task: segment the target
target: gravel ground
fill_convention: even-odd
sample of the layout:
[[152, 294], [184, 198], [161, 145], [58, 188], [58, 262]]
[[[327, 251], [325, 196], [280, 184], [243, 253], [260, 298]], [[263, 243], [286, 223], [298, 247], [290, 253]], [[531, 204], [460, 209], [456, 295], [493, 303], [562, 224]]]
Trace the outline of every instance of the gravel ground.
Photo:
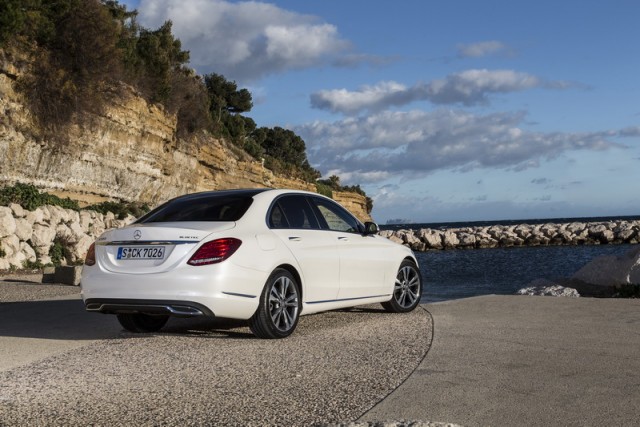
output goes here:
[[[302, 317], [295, 334], [284, 340], [257, 340], [243, 323], [214, 320], [172, 319], [162, 333], [138, 335], [122, 332], [112, 339], [100, 340], [83, 347], [25, 366], [0, 373], [0, 426], [47, 425], [320, 425], [347, 423], [356, 419], [400, 385], [418, 365], [428, 351], [432, 337], [432, 318], [422, 307], [409, 314], [387, 314], [377, 305]], [[10, 283], [0, 282], [0, 295], [13, 292]], [[29, 287], [27, 297], [35, 295]]]

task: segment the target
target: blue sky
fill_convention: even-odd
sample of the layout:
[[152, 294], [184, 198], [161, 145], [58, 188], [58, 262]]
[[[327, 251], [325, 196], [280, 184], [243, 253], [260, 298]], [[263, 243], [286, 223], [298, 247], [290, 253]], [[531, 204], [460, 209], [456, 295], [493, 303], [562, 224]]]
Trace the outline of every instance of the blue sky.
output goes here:
[[338, 174], [344, 184], [359, 183], [374, 200], [373, 218], [382, 224], [392, 218], [429, 222], [596, 216], [640, 215], [640, 24], [640, 4], [636, 1], [430, 1], [320, 0], [312, 1], [238, 2], [214, 0], [145, 0], [122, 2], [139, 11], [139, 23], [154, 29], [170, 18], [175, 33], [191, 53], [191, 65], [199, 74], [218, 72], [253, 92], [254, 108], [248, 115], [260, 126], [282, 126], [294, 130], [306, 141], [310, 162], [326, 176]]

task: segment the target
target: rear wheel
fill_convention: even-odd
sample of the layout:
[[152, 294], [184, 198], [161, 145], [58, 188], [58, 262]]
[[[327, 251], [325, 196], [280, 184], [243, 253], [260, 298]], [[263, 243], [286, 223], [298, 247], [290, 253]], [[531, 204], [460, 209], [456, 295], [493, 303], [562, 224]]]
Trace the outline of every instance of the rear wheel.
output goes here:
[[139, 313], [131, 314], [128, 313], [124, 314], [117, 314], [118, 320], [122, 327], [128, 331], [137, 333], [154, 332], [160, 330], [167, 322], [170, 316], [164, 315], [151, 315]]
[[406, 260], [401, 264], [397, 274], [394, 286], [393, 295], [390, 301], [382, 303], [383, 307], [388, 311], [397, 313], [408, 312], [416, 308], [420, 301], [421, 291], [421, 276], [417, 266], [412, 261]]
[[301, 300], [300, 296], [299, 285], [291, 273], [287, 270], [278, 268], [268, 278], [260, 298], [260, 304], [256, 312], [249, 320], [249, 325], [252, 332], [259, 338], [271, 339], [284, 338], [292, 334], [298, 323], [301, 307]]

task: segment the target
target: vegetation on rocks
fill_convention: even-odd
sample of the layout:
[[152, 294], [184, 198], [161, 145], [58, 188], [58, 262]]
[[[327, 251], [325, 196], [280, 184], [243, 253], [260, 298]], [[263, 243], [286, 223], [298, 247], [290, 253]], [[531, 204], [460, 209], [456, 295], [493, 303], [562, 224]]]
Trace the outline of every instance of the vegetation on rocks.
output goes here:
[[[176, 136], [192, 143], [201, 143], [207, 139], [191, 137], [204, 132], [231, 142], [274, 172], [313, 183], [322, 175], [308, 163], [305, 141], [292, 131], [278, 127], [258, 127], [252, 118], [244, 116], [254, 107], [251, 93], [218, 73], [198, 76], [189, 66], [189, 52], [182, 49], [181, 41], [173, 35], [171, 20], [156, 29], [145, 28], [137, 22], [137, 12], [114, 0], [1, 0], [0, 5], [0, 50], [26, 52], [31, 59], [29, 72], [14, 76], [18, 88], [25, 94], [30, 109], [39, 122], [42, 141], [64, 144], [65, 127], [73, 123], [81, 124], [93, 115], [102, 113], [110, 101], [122, 95], [122, 91], [132, 87], [150, 103], [161, 104], [165, 110], [177, 118]], [[360, 188], [341, 187], [341, 191], [354, 191], [363, 194]]]
[[109, 212], [113, 213], [117, 219], [124, 219], [128, 216], [139, 217], [150, 211], [150, 208], [147, 204], [105, 201], [101, 203], [88, 206], [82, 209], [95, 211], [106, 215]]
[[17, 204], [28, 210], [33, 210], [38, 207], [46, 205], [53, 205], [62, 207], [68, 209], [79, 210], [80, 208], [77, 202], [68, 198], [63, 199], [57, 196], [44, 192], [40, 192], [35, 186], [28, 184], [16, 183], [15, 185], [5, 187], [0, 190], [0, 206], [8, 206], [12, 203]]
[[340, 184], [340, 179], [337, 175], [333, 175], [326, 179], [318, 179], [316, 184], [319, 193], [327, 195], [331, 197], [330, 195], [326, 194], [327, 192], [338, 191], [350, 192], [358, 194], [365, 196], [366, 200], [366, 204], [367, 213], [371, 213], [373, 206], [373, 200], [369, 197], [366, 194], [359, 185], [348, 186]]
[[123, 202], [107, 201], [81, 208], [77, 201], [66, 198], [64, 199], [46, 192], [42, 192], [36, 187], [30, 184], [17, 183], [14, 185], [0, 188], [0, 206], [8, 206], [13, 203], [19, 205], [25, 209], [32, 210], [42, 206], [56, 206], [77, 211], [81, 210], [95, 211], [105, 215], [110, 212], [118, 219], [123, 219], [130, 215], [134, 217], [139, 217], [148, 212], [151, 208], [146, 204], [131, 202]]

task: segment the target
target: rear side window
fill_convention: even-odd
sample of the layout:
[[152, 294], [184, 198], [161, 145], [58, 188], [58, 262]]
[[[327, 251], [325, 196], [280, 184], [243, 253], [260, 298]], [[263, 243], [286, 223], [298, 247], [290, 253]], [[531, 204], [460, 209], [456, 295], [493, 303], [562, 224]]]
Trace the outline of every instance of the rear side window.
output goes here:
[[284, 196], [279, 198], [272, 207], [269, 216], [269, 226], [272, 228], [310, 229], [318, 229], [320, 228], [311, 207], [304, 196], [290, 195], [292, 196]]
[[237, 221], [245, 214], [252, 202], [252, 197], [245, 195], [202, 195], [175, 199], [168, 202], [153, 210], [138, 220], [137, 223], [174, 222], [200, 221], [211, 222], [220, 222]]

